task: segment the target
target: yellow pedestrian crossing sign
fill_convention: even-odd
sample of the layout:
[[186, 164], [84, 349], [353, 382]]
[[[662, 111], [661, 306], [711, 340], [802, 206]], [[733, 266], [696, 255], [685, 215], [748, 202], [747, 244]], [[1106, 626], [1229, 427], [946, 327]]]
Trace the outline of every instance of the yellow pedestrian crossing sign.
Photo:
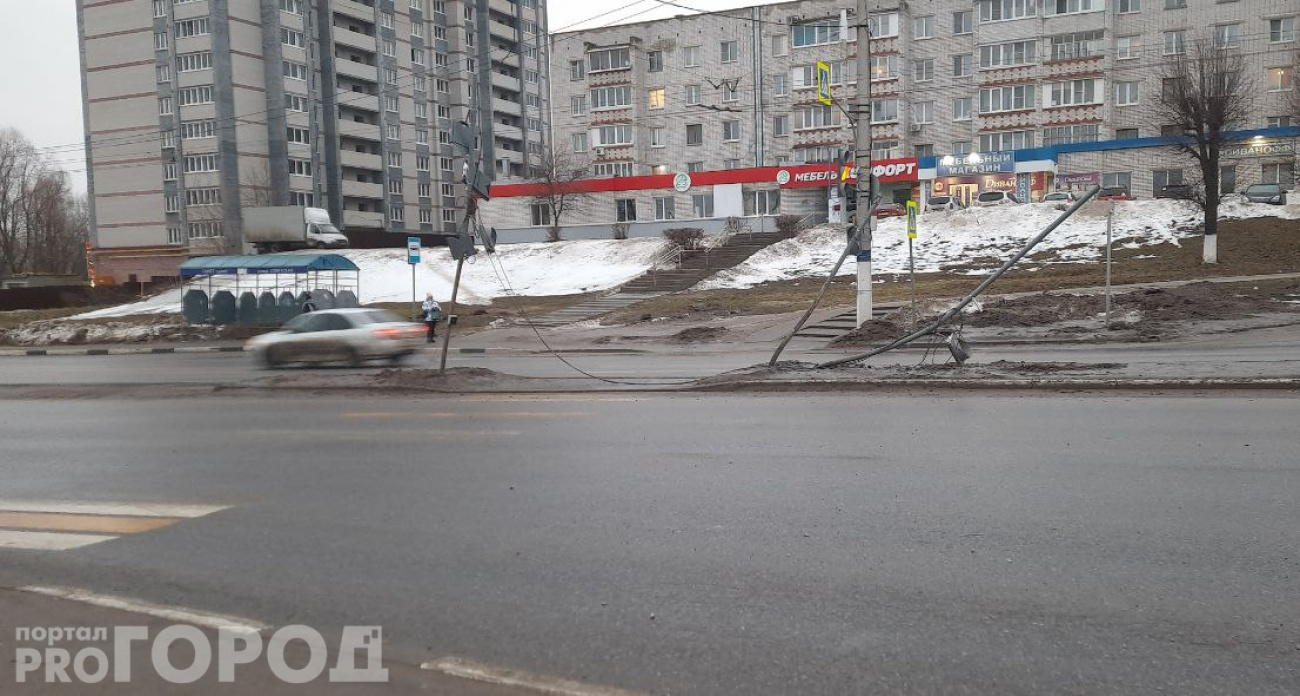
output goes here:
[[833, 97], [831, 93], [831, 75], [830, 66], [824, 62], [818, 61], [816, 64], [816, 76], [817, 98], [820, 103], [825, 105], [829, 105], [833, 104]]
[[916, 201], [910, 200], [906, 204], [907, 230], [907, 237], [910, 239], [917, 239], [917, 218], [919, 205]]

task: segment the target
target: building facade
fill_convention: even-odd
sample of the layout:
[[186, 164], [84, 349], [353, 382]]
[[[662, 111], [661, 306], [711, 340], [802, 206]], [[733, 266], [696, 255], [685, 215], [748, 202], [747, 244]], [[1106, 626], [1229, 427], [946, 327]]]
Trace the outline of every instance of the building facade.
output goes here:
[[544, 0], [77, 0], [82, 61], [88, 180], [99, 279], [132, 282], [174, 276], [181, 260], [188, 255], [242, 251], [241, 209], [248, 206], [289, 205], [323, 207], [347, 234], [437, 233], [455, 230], [464, 212], [461, 157], [451, 144], [451, 124], [489, 111], [494, 151], [493, 166], [500, 180], [523, 177], [542, 149], [547, 117], [546, 18]]
[[[1203, 39], [1242, 53], [1255, 108], [1241, 135], [1255, 146], [1234, 148], [1222, 174], [1229, 190], [1264, 180], [1294, 186], [1297, 122], [1288, 98], [1294, 90], [1300, 8], [1294, 0], [933, 0], [918, 2], [870, 0], [870, 106], [860, 116], [871, 120], [873, 159], [917, 158], [921, 176], [914, 192], [899, 188], [890, 197], [924, 196], [939, 190], [968, 196], [986, 187], [1015, 189], [1034, 199], [1058, 183], [1094, 181], [1127, 187], [1137, 197], [1153, 196], [1162, 186], [1195, 178], [1193, 161], [1169, 148], [1156, 105], [1165, 64]], [[829, 64], [833, 92], [845, 111], [856, 101], [857, 19], [854, 0], [803, 0], [610, 27], [552, 37], [552, 123], [554, 144], [589, 157], [595, 177], [619, 177], [824, 163], [853, 146], [853, 131], [843, 110], [816, 100], [816, 62]], [[622, 221], [633, 205], [638, 220], [655, 219], [664, 211], [661, 192], [599, 196], [574, 222]], [[826, 209], [826, 190], [786, 193], [774, 210], [767, 202], [775, 181], [746, 187], [746, 211], [802, 213]], [[540, 210], [517, 201], [499, 201], [491, 208], [505, 226], [539, 225]], [[1004, 165], [975, 176], [961, 166], [976, 160], [1001, 161]], [[676, 205], [677, 217], [702, 217], [706, 212], [684, 197]]]

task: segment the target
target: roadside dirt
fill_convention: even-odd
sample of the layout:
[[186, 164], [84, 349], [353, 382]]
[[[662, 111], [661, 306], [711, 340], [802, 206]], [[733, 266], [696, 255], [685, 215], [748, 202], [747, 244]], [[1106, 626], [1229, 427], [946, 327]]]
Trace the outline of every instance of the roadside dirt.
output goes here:
[[[1231, 320], [1269, 313], [1300, 311], [1300, 280], [1239, 284], [1197, 283], [1170, 289], [1150, 289], [1113, 296], [1113, 316], [1116, 325], [1131, 329], [1150, 340], [1177, 334], [1192, 322]], [[1099, 319], [1104, 311], [1105, 297], [1098, 295], [1039, 294], [1029, 296], [996, 300], [985, 304], [979, 310], [962, 315], [957, 322], [969, 328], [1038, 328], [1050, 333], [1064, 334], [1079, 333], [1081, 328], [1066, 323]], [[932, 303], [913, 323], [903, 310], [892, 315], [869, 322], [831, 343], [843, 347], [877, 345], [902, 337], [915, 326], [935, 319], [947, 306]]]

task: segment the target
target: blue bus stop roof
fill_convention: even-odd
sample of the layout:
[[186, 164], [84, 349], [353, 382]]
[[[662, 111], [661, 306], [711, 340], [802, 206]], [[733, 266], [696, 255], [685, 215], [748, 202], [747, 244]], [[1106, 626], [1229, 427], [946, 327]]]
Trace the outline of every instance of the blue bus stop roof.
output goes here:
[[190, 258], [181, 265], [181, 275], [185, 278], [200, 276], [221, 275], [298, 274], [319, 271], [360, 271], [350, 259], [338, 254], [321, 254], [290, 253], [246, 256], [211, 256]]

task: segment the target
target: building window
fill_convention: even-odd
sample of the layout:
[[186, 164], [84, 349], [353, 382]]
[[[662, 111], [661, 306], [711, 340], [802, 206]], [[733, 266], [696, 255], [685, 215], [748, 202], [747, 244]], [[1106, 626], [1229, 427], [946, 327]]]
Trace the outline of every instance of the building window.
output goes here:
[[740, 140], [740, 120], [728, 120], [723, 122], [722, 134], [724, 142], [732, 142]]
[[655, 209], [655, 220], [670, 220], [675, 219], [675, 198], [671, 197], [654, 197]]
[[[456, 196], [454, 184], [446, 183], [440, 185], [440, 193], [442, 197], [452, 199]], [[424, 195], [428, 196], [427, 191]]]
[[300, 48], [306, 48], [305, 36], [303, 32], [286, 28], [281, 28], [281, 40], [283, 45]]
[[1141, 11], [1141, 0], [1118, 0], [1117, 5], [1117, 12], [1121, 14], [1137, 13]]
[[1034, 147], [1034, 131], [1030, 130], [1013, 131], [986, 133], [980, 135], [980, 151], [985, 152], [1007, 150], [1027, 149]]
[[629, 125], [611, 125], [609, 126], [602, 126], [594, 130], [597, 137], [595, 145], [599, 147], [608, 146], [628, 145], [633, 144], [633, 127]]
[[892, 159], [902, 157], [902, 147], [900, 142], [895, 140], [873, 140], [871, 157], [874, 159]]
[[185, 88], [178, 91], [177, 96], [178, 103], [182, 106], [196, 105], [201, 104], [209, 104], [214, 102], [214, 88], [210, 85]]
[[173, 102], [171, 97], [162, 97], [158, 99], [159, 107], [159, 115], [172, 115], [174, 112]]
[[697, 84], [689, 84], [685, 86], [685, 103], [688, 105], [697, 105], [701, 104], [701, 86]]
[[1078, 124], [1067, 126], [1043, 128], [1043, 145], [1047, 146], [1063, 144], [1086, 142], [1096, 142], [1100, 136], [1100, 126], [1096, 124]]
[[914, 148], [913, 156], [918, 158], [931, 157], [935, 156], [933, 144], [916, 144]]
[[650, 89], [647, 96], [648, 106], [651, 109], [664, 109], [666, 101], [666, 93], [664, 88]]
[[731, 40], [720, 42], [720, 59], [722, 63], [733, 63], [738, 61], [739, 46], [738, 41]]
[[401, 129], [400, 124], [388, 124], [386, 127], [386, 135], [388, 139], [400, 139], [401, 135]]
[[398, 97], [393, 95], [386, 95], [384, 100], [386, 111], [394, 113], [399, 112], [400, 103]]
[[178, 179], [178, 165], [174, 162], [169, 162], [164, 164], [164, 181], [173, 181]]
[[1152, 175], [1153, 193], [1158, 195], [1163, 188], [1169, 185], [1180, 185], [1184, 183], [1183, 170], [1179, 169], [1161, 169], [1152, 171]]
[[171, 70], [169, 65], [160, 65], [156, 67], [156, 81], [159, 83], [167, 83], [171, 81]]
[[927, 58], [913, 61], [913, 77], [916, 82], [924, 82], [933, 81], [934, 77], [934, 58]]
[[983, 23], [1014, 20], [1036, 16], [1036, 6], [1037, 0], [979, 0], [980, 21]]
[[1267, 70], [1266, 82], [1268, 91], [1289, 91], [1293, 89], [1294, 83], [1294, 67], [1273, 67]]
[[455, 210], [443, 210], [441, 216], [443, 223], [455, 223], [457, 222]]
[[826, 18], [812, 22], [792, 26], [790, 44], [796, 48], [822, 45], [840, 42], [842, 37], [840, 25], [838, 19]]
[[1116, 84], [1116, 106], [1130, 106], [1139, 104], [1139, 82], [1120, 82]]
[[586, 113], [587, 109], [587, 98], [585, 94], [571, 97], [571, 115], [582, 115]]
[[735, 158], [729, 158], [724, 160], [723, 170], [732, 170], [740, 168], [740, 160]]
[[1289, 116], [1271, 116], [1266, 118], [1266, 127], [1271, 128], [1286, 128], [1292, 126], [1294, 120]]
[[[1103, 93], [1097, 88], [1101, 80], [1091, 79], [1083, 79], [1051, 83], [1051, 107], [1101, 103]], [[1030, 98], [1032, 102], [1032, 91]]]
[[308, 66], [304, 64], [291, 61], [283, 61], [283, 71], [285, 78], [306, 81], [309, 75]]
[[297, 15], [303, 15], [303, 0], [279, 0], [279, 7], [281, 12]]
[[308, 177], [312, 175], [311, 160], [297, 159], [290, 158], [288, 162], [289, 166], [289, 174], [292, 176], [299, 176]]
[[209, 19], [205, 17], [197, 18], [176, 22], [175, 27], [175, 31], [177, 38], [186, 38], [205, 35], [209, 35]]
[[757, 215], [775, 215], [779, 213], [780, 201], [780, 190], [772, 189], [774, 190], [762, 190], [754, 191], [752, 197], [752, 214]]
[[1273, 19], [1269, 19], [1269, 40], [1273, 43], [1283, 43], [1295, 41], [1296, 33], [1296, 16]]
[[783, 137], [789, 135], [789, 119], [788, 115], [778, 115], [773, 117], [773, 124], [772, 129], [774, 137]]
[[187, 206], [205, 206], [220, 205], [222, 201], [221, 192], [221, 188], [210, 187], [206, 188], [191, 188], [186, 191], [186, 202]]
[[575, 81], [585, 79], [585, 61], [581, 60], [569, 60], [570, 72], [570, 79]]
[[286, 110], [291, 112], [306, 113], [309, 111], [309, 107], [307, 98], [300, 95], [290, 94], [286, 94]]
[[633, 222], [637, 220], [636, 207], [636, 203], [635, 199], [617, 199], [616, 204], [617, 222]]
[[1293, 164], [1288, 162], [1283, 163], [1270, 163], [1262, 165], [1261, 179], [1261, 183], [1270, 184], [1278, 184], [1284, 189], [1292, 189], [1295, 185], [1295, 176]]
[[1186, 0], [1165, 0], [1165, 10], [1176, 9], [1183, 9], [1187, 7]]
[[1116, 38], [1116, 58], [1119, 60], [1130, 60], [1140, 57], [1140, 42], [1138, 36], [1122, 36]]
[[952, 56], [952, 73], [954, 77], [959, 77], [968, 76], [974, 73], [974, 58], [973, 54], [960, 54]]
[[868, 15], [868, 28], [870, 35], [873, 39], [897, 37], [899, 26], [897, 13], [886, 13], [880, 14]]
[[1231, 48], [1239, 48], [1241, 45], [1241, 23], [1217, 25], [1214, 28], [1214, 47], [1222, 49]]
[[601, 49], [592, 51], [587, 54], [587, 72], [592, 73], [630, 68], [631, 64], [630, 57], [630, 50], [627, 46], [619, 48]]
[[1164, 31], [1164, 42], [1163, 55], [1177, 55], [1185, 53], [1185, 31], [1182, 30]]
[[790, 36], [786, 34], [776, 34], [771, 37], [772, 52], [774, 56], [784, 56], [789, 53], [790, 43]]
[[397, 53], [397, 45], [395, 40], [389, 39], [383, 39], [381, 42], [381, 50], [384, 56], [391, 57], [396, 57]]
[[934, 38], [935, 19], [933, 15], [914, 18], [914, 39], [927, 39]]
[[1006, 67], [1032, 64], [1036, 62], [1036, 42], [1032, 40], [980, 46], [980, 68]]
[[184, 243], [184, 236], [180, 227], [170, 226], [167, 228], [168, 240], [168, 244], [180, 244]]
[[683, 52], [684, 67], [698, 67], [700, 64], [700, 46], [687, 46], [682, 48]]
[[165, 149], [175, 148], [175, 131], [170, 129], [162, 131], [161, 147]]
[[588, 133], [584, 131], [580, 132], [572, 133], [573, 148], [574, 152], [588, 152]]
[[1043, 0], [1043, 12], [1045, 16], [1082, 13], [1104, 10], [1104, 0]]
[[177, 55], [178, 72], [183, 73], [212, 69], [212, 57], [210, 51], [202, 51]]
[[968, 121], [972, 119], [973, 105], [973, 97], [963, 97], [953, 99], [953, 121]]
[[215, 137], [215, 120], [211, 119], [191, 121], [181, 122], [181, 136], [183, 140], [203, 139]]
[[218, 171], [218, 160], [216, 154], [208, 154], [206, 155], [189, 155], [184, 158], [184, 173], [213, 172]]
[[[869, 63], [871, 72], [870, 77], [871, 81], [895, 79], [899, 76], [898, 56], [894, 55], [888, 55], [884, 56], [872, 56]], [[832, 84], [835, 83], [833, 65], [832, 67]], [[807, 86], [813, 86], [811, 79]]]
[[165, 212], [171, 213], [179, 211], [179, 197], [175, 194], [169, 194], [165, 196]]
[[598, 177], [628, 177], [633, 176], [633, 163], [629, 162], [613, 162], [611, 163], [599, 163], [593, 166], [593, 176]]
[[648, 72], [663, 72], [663, 53], [660, 51], [652, 51], [647, 52]]
[[953, 12], [953, 34], [958, 35], [971, 34], [974, 30], [974, 13], [970, 10]]
[[404, 183], [402, 179], [394, 178], [388, 181], [388, 190], [391, 195], [402, 195], [404, 192]]
[[650, 127], [651, 140], [650, 145], [653, 148], [661, 148], [666, 147], [666, 128], [662, 127]]
[[591, 106], [593, 110], [627, 107], [631, 105], [631, 88], [627, 86], [618, 86], [593, 89], [589, 92]]
[[390, 204], [388, 207], [388, 217], [391, 222], [404, 222], [404, 207], [400, 204]]
[[384, 68], [385, 84], [392, 86], [396, 86], [398, 83], [398, 70], [394, 67]]
[[439, 157], [440, 165], [440, 170], [445, 172], [449, 172], [453, 171], [453, 159], [448, 157]]
[[1135, 139], [1139, 137], [1139, 129], [1135, 128], [1122, 128], [1120, 129], [1116, 129], [1115, 134], [1115, 140]]
[[1221, 194], [1229, 194], [1234, 193], [1237, 187], [1237, 175], [1236, 166], [1229, 165], [1227, 166], [1221, 166], [1219, 177]]
[[871, 118], [871, 123], [890, 123], [898, 121], [898, 101], [895, 97], [894, 99], [877, 99], [872, 101]]
[[1131, 172], [1108, 172], [1102, 174], [1101, 186], [1108, 188], [1122, 187], [1125, 191], [1131, 191]]
[[703, 145], [703, 124], [688, 124], [686, 127], [686, 144], [689, 146]]
[[417, 155], [416, 160], [416, 167], [417, 171], [424, 172], [430, 171], [431, 159], [428, 155]]
[[1050, 56], [1053, 61], [1101, 56], [1104, 52], [1103, 38], [1105, 33], [1101, 30], [1096, 31], [1080, 32], [1052, 36], [1050, 40], [1051, 50]]
[[696, 161], [692, 162], [687, 162], [687, 172], [692, 173], [704, 171], [704, 163], [701, 161]]
[[931, 124], [934, 120], [934, 101], [925, 101], [913, 103], [913, 122], [917, 124]]
[[789, 84], [788, 77], [784, 74], [780, 74], [778, 75], [772, 76], [773, 86], [773, 94], [776, 96], [784, 96], [788, 94], [789, 88]]
[[799, 126], [800, 130], [819, 128], [838, 127], [841, 122], [839, 109], [824, 104], [800, 109], [801, 121]]
[[387, 165], [393, 167], [402, 167], [402, 153], [398, 151], [391, 151], [387, 153]]
[[537, 227], [551, 226], [551, 211], [550, 206], [544, 203], [535, 203], [530, 206], [530, 211], [531, 225]]
[[198, 238], [212, 238], [224, 236], [220, 222], [192, 222], [188, 224], [188, 235], [191, 239]]
[[696, 194], [692, 196], [692, 210], [694, 218], [712, 218], [714, 215], [714, 200], [712, 194]]
[[951, 151], [953, 155], [966, 155], [972, 153], [972, 143], [967, 141], [952, 142]]

